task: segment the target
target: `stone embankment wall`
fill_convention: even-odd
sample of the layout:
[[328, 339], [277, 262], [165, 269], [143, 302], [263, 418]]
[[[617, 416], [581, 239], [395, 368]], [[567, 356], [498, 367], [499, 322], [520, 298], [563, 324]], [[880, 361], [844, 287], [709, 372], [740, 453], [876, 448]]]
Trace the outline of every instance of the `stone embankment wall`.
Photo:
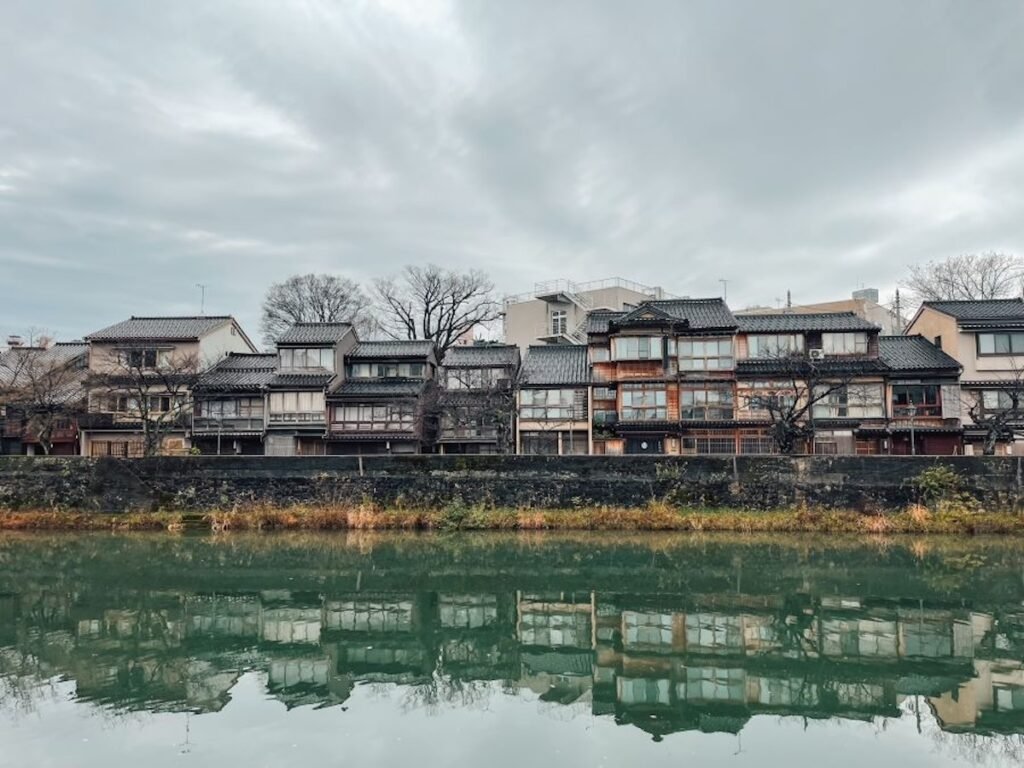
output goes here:
[[499, 507], [642, 506], [654, 500], [679, 505], [763, 509], [804, 503], [829, 507], [875, 510], [902, 506], [917, 499], [913, 480], [929, 467], [944, 465], [956, 471], [964, 491], [989, 506], [1016, 507], [1022, 495], [1022, 465], [1020, 457], [780, 457], [762, 456], [706, 457], [379, 456], [369, 457], [208, 457], [198, 456], [131, 460], [107, 458], [0, 457], [0, 509], [57, 509], [115, 512], [160, 510], [205, 510], [261, 503], [273, 505], [374, 502], [382, 505], [443, 506], [455, 501]]

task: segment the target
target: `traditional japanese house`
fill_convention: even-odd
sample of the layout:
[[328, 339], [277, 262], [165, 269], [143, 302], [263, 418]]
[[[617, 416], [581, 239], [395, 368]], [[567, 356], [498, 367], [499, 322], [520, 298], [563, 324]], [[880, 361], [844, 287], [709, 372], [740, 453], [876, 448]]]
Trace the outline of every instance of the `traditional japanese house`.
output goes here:
[[231, 454], [260, 455], [264, 453], [264, 441], [268, 387], [277, 374], [278, 354], [231, 353], [200, 377], [193, 390], [193, 401], [191, 433], [193, 446], [205, 454]]
[[134, 457], [152, 453], [185, 453], [189, 447], [191, 389], [202, 372], [233, 352], [252, 353], [257, 349], [231, 316], [187, 316], [183, 317], [133, 317], [88, 335], [88, 366], [89, 412], [81, 421], [81, 450], [84, 455]]
[[960, 416], [964, 429], [964, 452], [981, 454], [987, 450], [999, 454], [1024, 454], [1024, 324], [1024, 300], [1016, 298], [978, 301], [925, 301], [907, 328], [906, 334], [920, 334], [962, 365], [961, 385], [962, 392]]
[[282, 335], [277, 342], [277, 371], [267, 384], [267, 429], [265, 451], [267, 455], [323, 455], [326, 451], [327, 415], [326, 396], [327, 390], [345, 380], [344, 357], [359, 343], [354, 330], [349, 323], [297, 323]]
[[81, 341], [55, 343], [48, 347], [15, 347], [0, 355], [0, 392], [7, 394], [0, 403], [0, 454], [30, 454], [74, 455], [78, 453], [79, 431], [78, 418], [85, 410], [87, 398], [84, 383], [87, 372], [87, 345]]
[[889, 420], [882, 439], [889, 441], [884, 447], [888, 454], [946, 455], [961, 453], [963, 428], [960, 421], [961, 401], [959, 379], [961, 367], [957, 361], [920, 335], [908, 336], [882, 336], [879, 340], [879, 357], [887, 368], [886, 397]]
[[588, 353], [591, 366], [595, 446], [596, 453], [734, 453], [737, 430], [734, 413], [735, 371], [734, 337], [738, 323], [722, 299], [687, 299], [646, 302], [630, 312], [593, 312], [588, 322]]
[[879, 327], [853, 313], [792, 314], [782, 313], [740, 316], [736, 345], [737, 408], [738, 426], [735, 451], [742, 453], [774, 452], [779, 448], [773, 437], [773, 426], [786, 420], [780, 414], [787, 411], [798, 416], [791, 422], [810, 427], [811, 439], [800, 437], [795, 451], [829, 454], [882, 453], [887, 412], [885, 399], [887, 368], [879, 356]]
[[455, 346], [446, 353], [443, 361], [439, 399], [439, 449], [441, 453], [508, 453], [514, 449], [515, 394], [514, 389], [520, 366], [520, 354], [517, 346], [498, 344]]
[[590, 381], [586, 346], [566, 345], [530, 346], [522, 365], [517, 400], [516, 450], [520, 454], [586, 454], [591, 452], [592, 425], [589, 417], [590, 409], [589, 397]]
[[344, 375], [328, 388], [328, 451], [332, 454], [359, 454], [420, 453], [429, 448], [435, 437], [436, 375], [437, 359], [433, 342], [426, 340], [361, 342], [345, 355]]

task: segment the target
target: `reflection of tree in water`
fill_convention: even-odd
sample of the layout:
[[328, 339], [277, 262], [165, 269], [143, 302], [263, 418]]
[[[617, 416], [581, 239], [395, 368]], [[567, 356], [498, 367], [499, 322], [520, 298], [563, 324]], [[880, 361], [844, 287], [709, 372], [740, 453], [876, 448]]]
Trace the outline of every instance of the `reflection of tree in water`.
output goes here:
[[912, 697], [904, 701], [901, 708], [906, 716], [919, 718], [919, 731], [930, 739], [935, 745], [938, 752], [974, 766], [1024, 765], [1024, 734], [998, 734], [978, 732], [958, 732], [943, 730], [928, 701], [922, 697]]
[[42, 704], [56, 701], [60, 698], [57, 678], [48, 677], [42, 669], [36, 656], [20, 648], [0, 648], [0, 712], [8, 713], [17, 717], [37, 712]]
[[491, 681], [469, 680], [462, 680], [452, 676], [435, 672], [429, 682], [413, 685], [406, 689], [400, 705], [403, 713], [421, 709], [432, 715], [439, 714], [443, 708], [472, 709], [482, 711], [489, 709], [490, 700], [496, 689]]

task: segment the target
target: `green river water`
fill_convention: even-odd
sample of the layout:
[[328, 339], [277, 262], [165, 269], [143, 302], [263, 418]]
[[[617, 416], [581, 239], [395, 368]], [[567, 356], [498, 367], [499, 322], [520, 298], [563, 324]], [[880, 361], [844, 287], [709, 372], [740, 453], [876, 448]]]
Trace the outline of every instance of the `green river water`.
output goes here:
[[886, 540], [645, 534], [347, 534], [255, 535], [0, 535], [0, 766], [531, 766], [871, 766], [1019, 765], [1024, 751], [1024, 542], [979, 539], [897, 538]]

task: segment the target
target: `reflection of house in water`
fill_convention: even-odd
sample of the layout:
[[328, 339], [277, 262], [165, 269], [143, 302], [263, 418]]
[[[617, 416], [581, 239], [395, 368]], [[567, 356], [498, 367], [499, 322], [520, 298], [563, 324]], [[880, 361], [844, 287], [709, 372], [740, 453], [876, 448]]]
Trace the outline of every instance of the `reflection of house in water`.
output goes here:
[[521, 645], [521, 684], [542, 695], [541, 700], [567, 704], [575, 701], [591, 690], [593, 682], [594, 606], [592, 593], [559, 593], [520, 594], [518, 600], [518, 638]]

